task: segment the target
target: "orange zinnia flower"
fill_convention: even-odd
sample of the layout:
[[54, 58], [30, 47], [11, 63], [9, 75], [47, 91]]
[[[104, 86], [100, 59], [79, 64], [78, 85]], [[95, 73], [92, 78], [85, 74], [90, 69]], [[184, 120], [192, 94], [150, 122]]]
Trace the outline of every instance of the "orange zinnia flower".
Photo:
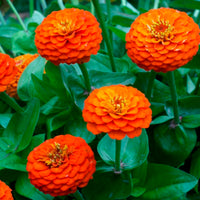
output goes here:
[[47, 194], [54, 196], [58, 196], [67, 195], [76, 191], [78, 187], [85, 187], [88, 183], [96, 169], [96, 163], [93, 152], [89, 146], [84, 139], [70, 135], [59, 135], [52, 139], [47, 140], [43, 143], [37, 147], [30, 153], [28, 157], [27, 170], [29, 173], [29, 178], [32, 184], [41, 191]]
[[110, 86], [106, 86], [92, 91], [89, 96], [85, 101], [83, 112], [83, 117], [87, 124], [87, 129], [96, 135], [102, 132], [108, 133], [109, 136], [113, 139], [121, 140], [127, 135], [128, 137], [133, 138], [138, 136], [142, 133], [142, 128], [148, 128], [152, 119], [152, 112], [150, 108], [149, 109], [150, 104], [148, 100], [143, 93], [135, 88], [122, 85], [112, 85]]
[[90, 12], [73, 8], [56, 11], [53, 12], [44, 19], [42, 23], [38, 26], [36, 30], [35, 43], [37, 48], [40, 55], [50, 61], [56, 65], [63, 63], [71, 64], [78, 63], [80, 64], [89, 61], [91, 54], [97, 54], [102, 40], [101, 32], [102, 32], [96, 19]]
[[4, 183], [4, 182], [0, 180], [0, 199], [3, 200], [13, 200], [13, 197], [11, 191], [12, 191], [9, 186]]
[[33, 55], [29, 54], [24, 54], [26, 55], [22, 55], [15, 58], [14, 59], [16, 66], [18, 69], [18, 71], [16, 75], [8, 85], [6, 91], [7, 94], [12, 97], [19, 98], [17, 94], [17, 86], [20, 78], [23, 72], [28, 65], [35, 59], [40, 55], [36, 54]]
[[6, 90], [7, 85], [11, 82], [13, 78], [16, 74], [17, 72], [17, 68], [15, 67], [15, 63], [14, 59], [10, 57], [10, 56], [6, 54], [0, 53], [0, 92], [2, 92]]
[[158, 9], [152, 9], [146, 13], [142, 14], [133, 22], [129, 31], [126, 36], [126, 47], [128, 56], [140, 67], [148, 71], [153, 69], [157, 72], [165, 72], [172, 71], [188, 63], [197, 52], [199, 47], [200, 38], [199, 33], [200, 31], [198, 25], [194, 22], [192, 18], [188, 16], [185, 12], [181, 12], [177, 10], [169, 8], [160, 8]]

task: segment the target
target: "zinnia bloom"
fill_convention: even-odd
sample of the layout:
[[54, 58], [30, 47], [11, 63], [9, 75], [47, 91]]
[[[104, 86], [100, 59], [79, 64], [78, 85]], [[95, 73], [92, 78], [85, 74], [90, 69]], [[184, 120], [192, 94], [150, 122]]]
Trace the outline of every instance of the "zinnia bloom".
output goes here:
[[0, 199], [3, 200], [13, 200], [13, 197], [11, 191], [12, 191], [9, 186], [4, 183], [4, 182], [0, 180]]
[[127, 135], [130, 139], [138, 136], [142, 133], [142, 128], [148, 128], [152, 119], [152, 112], [150, 108], [150, 104], [148, 100], [143, 93], [136, 89], [130, 86], [118, 85], [112, 85], [110, 86], [106, 86], [92, 91], [89, 96], [85, 101], [83, 112], [83, 117], [87, 124], [87, 129], [96, 135], [102, 132], [107, 133], [113, 139], [121, 140]]
[[85, 187], [88, 183], [96, 169], [96, 163], [93, 152], [85, 140], [79, 137], [75, 137], [71, 135], [59, 135], [52, 139], [47, 140], [43, 143], [37, 147], [30, 153], [28, 157], [27, 170], [29, 173], [29, 178], [32, 184], [41, 191], [46, 194], [49, 194], [53, 196], [58, 196], [67, 195], [76, 191], [78, 186], [79, 188]]
[[181, 12], [177, 10], [169, 8], [161, 8], [157, 9], [152, 9], [146, 13], [142, 14], [133, 22], [129, 31], [126, 36], [126, 47], [128, 56], [140, 67], [148, 71], [153, 70], [157, 72], [165, 72], [172, 71], [184, 65], [190, 61], [197, 52], [199, 47], [200, 38], [199, 33], [200, 31], [198, 25], [194, 22], [192, 18], [188, 16], [185, 12]]
[[20, 78], [23, 72], [28, 65], [35, 59], [40, 55], [36, 54], [33, 55], [29, 54], [24, 54], [26, 55], [22, 55], [15, 58], [14, 59], [16, 66], [18, 69], [18, 71], [16, 75], [8, 85], [6, 91], [7, 94], [12, 97], [19, 98], [17, 94], [17, 86]]
[[89, 61], [91, 54], [97, 54], [102, 40], [101, 32], [102, 32], [96, 19], [90, 12], [74, 8], [71, 8], [53, 12], [44, 19], [42, 23], [38, 26], [36, 30], [35, 41], [36, 46], [40, 55], [50, 61], [56, 65], [63, 63], [71, 64], [78, 63], [80, 64]]
[[17, 72], [17, 68], [16, 68], [14, 59], [10, 57], [10, 56], [6, 54], [0, 53], [0, 92], [2, 92], [6, 90], [7, 85], [11, 82], [13, 78], [16, 74]]

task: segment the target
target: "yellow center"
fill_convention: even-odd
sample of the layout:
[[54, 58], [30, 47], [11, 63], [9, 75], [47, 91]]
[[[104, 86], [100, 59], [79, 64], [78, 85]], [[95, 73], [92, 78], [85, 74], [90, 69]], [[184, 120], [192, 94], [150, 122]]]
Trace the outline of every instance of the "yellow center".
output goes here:
[[65, 21], [63, 20], [64, 21], [59, 21], [61, 22], [57, 24], [58, 29], [60, 30], [62, 34], [65, 34], [70, 35], [72, 33], [71, 26], [72, 22], [66, 19]]
[[111, 108], [112, 106], [111, 111], [114, 113], [123, 113], [126, 106], [126, 99], [120, 96], [117, 96], [111, 99], [111, 106], [112, 104]]
[[52, 168], [53, 167], [59, 167], [64, 161], [66, 157], [68, 157], [69, 154], [67, 145], [66, 145], [62, 148], [60, 144], [55, 142], [55, 143], [51, 145], [52, 149], [48, 153], [46, 156], [38, 160], [44, 162], [46, 165]]
[[159, 41], [166, 41], [170, 40], [174, 37], [172, 33], [171, 33], [174, 28], [170, 23], [169, 25], [169, 21], [164, 21], [162, 18], [161, 20], [159, 15], [156, 23], [154, 20], [153, 23], [151, 25], [147, 25], [147, 27], [152, 37], [156, 38]]

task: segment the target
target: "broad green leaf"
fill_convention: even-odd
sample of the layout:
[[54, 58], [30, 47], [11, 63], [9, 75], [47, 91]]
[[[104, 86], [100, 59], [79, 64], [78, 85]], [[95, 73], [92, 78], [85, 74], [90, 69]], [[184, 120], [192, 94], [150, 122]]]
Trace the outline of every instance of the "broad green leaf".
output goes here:
[[183, 117], [181, 121], [181, 124], [184, 126], [182, 127], [189, 128], [196, 128], [200, 126], [200, 114], [195, 114], [193, 115], [188, 115]]
[[148, 165], [148, 169], [147, 176], [145, 186], [146, 190], [144, 194], [140, 197], [140, 200], [176, 200], [181, 199], [180, 197], [182, 196], [192, 189], [197, 183], [197, 179], [193, 176], [181, 170], [166, 165], [158, 164], [150, 164]]
[[122, 30], [118, 28], [108, 25], [107, 26], [108, 30], [109, 29], [114, 33], [122, 40], [125, 42], [125, 40], [126, 32], [125, 32]]
[[[5, 169], [3, 168], [8, 169], [14, 170], [21, 171], [25, 172], [26, 170], [26, 160], [21, 158], [20, 156], [13, 154], [5, 154], [3, 158], [2, 156], [0, 159], [0, 168]], [[0, 155], [2, 155], [1, 153]]]
[[[179, 108], [179, 115], [182, 116], [197, 114], [199, 114], [200, 112], [200, 96], [187, 96], [189, 97], [184, 97], [180, 98], [178, 102]], [[169, 116], [173, 116], [173, 111], [172, 102], [170, 101], [169, 100], [166, 104], [166, 105], [165, 109], [167, 113]]]
[[34, 14], [30, 17], [32, 18], [26, 18], [25, 23], [26, 27], [27, 25], [27, 28], [30, 23], [35, 23], [39, 25], [40, 23], [41, 25], [42, 20], [43, 22], [44, 17], [41, 13], [35, 10], [33, 13]]
[[28, 65], [22, 74], [18, 83], [18, 86], [17, 91], [20, 98], [21, 99], [25, 101], [27, 101], [31, 99], [34, 96], [35, 92], [34, 85], [32, 79], [31, 74], [33, 74], [40, 79], [42, 79], [43, 74], [44, 70], [45, 63], [45, 59], [39, 56], [38, 58], [37, 58]]
[[196, 87], [191, 78], [187, 73], [187, 90], [188, 94], [190, 94], [194, 91], [195, 87]]
[[196, 0], [189, 0], [191, 1], [185, 0], [173, 0], [175, 1], [170, 1], [169, 7], [180, 8], [195, 9], [200, 9], [200, 1]]
[[6, 113], [4, 114], [0, 114], [0, 125], [4, 128], [6, 128], [12, 116], [12, 114]]
[[83, 121], [82, 114], [81, 110], [77, 107], [75, 107], [72, 111], [70, 116], [67, 118], [65, 128], [65, 133], [68, 133], [74, 136], [83, 138], [87, 143], [88, 143], [92, 142], [95, 138], [95, 135], [88, 131], [86, 127], [86, 122]]
[[6, 129], [4, 130], [3, 135], [3, 136], [8, 138], [11, 142], [12, 140], [12, 151], [14, 151], [18, 152], [24, 149], [28, 146], [31, 141], [32, 136], [34, 131], [39, 117], [40, 109], [40, 104], [38, 99], [33, 99], [33, 100], [29, 102], [27, 107], [25, 111], [22, 113], [18, 113], [16, 112], [12, 117]]
[[119, 25], [127, 27], [130, 27], [133, 22], [136, 18], [137, 16], [134, 15], [124, 14], [121, 13], [121, 15], [114, 15], [112, 18], [112, 24], [115, 25]]
[[114, 174], [114, 172], [107, 172], [105, 173], [95, 173], [93, 179], [89, 181], [89, 183], [82, 191], [87, 200], [109, 200], [122, 199], [126, 198], [130, 195], [131, 191], [131, 183], [130, 174], [126, 172], [125, 172], [121, 174]]
[[159, 114], [164, 112], [164, 103], [161, 103], [151, 102], [151, 106], [150, 107], [152, 110], [152, 117], [154, 117], [158, 115]]
[[172, 119], [174, 118], [171, 116], [160, 116], [158, 117], [153, 120], [152, 119], [151, 125], [154, 125], [163, 123]]
[[21, 195], [30, 199], [37, 200], [35, 199], [40, 200], [52, 200], [55, 198], [49, 195], [45, 195], [45, 194], [41, 192], [37, 189], [31, 184], [29, 178], [28, 180], [28, 175], [27, 173], [23, 173], [22, 175], [18, 177], [17, 182], [16, 180], [15, 188], [18, 194], [19, 193]]
[[194, 129], [188, 129], [184, 128], [180, 125], [176, 126], [174, 126], [173, 121], [170, 121], [163, 124], [155, 126], [152, 137], [150, 139], [150, 160], [154, 160], [153, 161], [171, 165], [176, 166], [178, 166], [184, 162], [185, 160], [190, 154], [194, 148], [196, 143], [197, 139], [196, 133]]
[[94, 88], [99, 88], [104, 86], [120, 84], [125, 85], [129, 85], [134, 84], [134, 83], [136, 79], [135, 75], [132, 73], [128, 73], [110, 72], [106, 72], [92, 71], [91, 69], [90, 73], [92, 82], [92, 86], [96, 87]]
[[[121, 164], [125, 170], [129, 170], [137, 167], [144, 163], [147, 158], [149, 152], [148, 143], [148, 138], [145, 130], [143, 130], [141, 135], [132, 139], [128, 138], [127, 136], [122, 140], [121, 141]], [[114, 165], [115, 161], [115, 148], [116, 150], [115, 144], [115, 140], [111, 139], [108, 135], [105, 135], [98, 144], [97, 148], [98, 152], [101, 157], [106, 163], [110, 165]]]
[[12, 51], [16, 54], [26, 54], [28, 53], [33, 54], [37, 53], [37, 50], [35, 45], [34, 40], [35, 37], [33, 32], [27, 31], [28, 32], [23, 31], [19, 31], [13, 35], [12, 40]]
[[105, 161], [104, 163], [101, 159], [100, 161], [97, 161], [96, 166], [96, 172], [100, 173], [109, 172], [113, 172], [113, 166], [112, 166], [105, 164]]

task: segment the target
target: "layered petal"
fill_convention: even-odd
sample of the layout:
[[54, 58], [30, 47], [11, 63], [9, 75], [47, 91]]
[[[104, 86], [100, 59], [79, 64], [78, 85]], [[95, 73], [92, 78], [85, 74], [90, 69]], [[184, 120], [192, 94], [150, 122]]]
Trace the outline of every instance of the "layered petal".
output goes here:
[[12, 191], [11, 188], [2, 181], [0, 179], [0, 199], [3, 200], [13, 200], [14, 199], [11, 192]]

